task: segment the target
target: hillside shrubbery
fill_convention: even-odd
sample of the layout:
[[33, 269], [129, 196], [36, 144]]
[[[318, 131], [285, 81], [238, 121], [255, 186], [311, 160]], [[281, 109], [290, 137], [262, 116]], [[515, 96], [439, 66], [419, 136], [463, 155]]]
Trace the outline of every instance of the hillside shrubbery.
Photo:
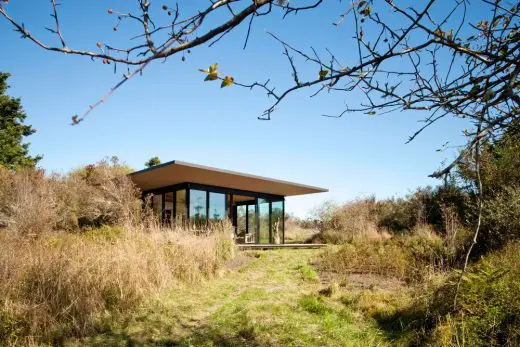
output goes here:
[[68, 337], [85, 335], [97, 330], [103, 330], [104, 317], [134, 309], [148, 300], [153, 300], [160, 291], [178, 283], [193, 283], [215, 276], [223, 262], [233, 257], [234, 248], [230, 235], [230, 225], [224, 224], [199, 236], [180, 228], [164, 229], [142, 209], [139, 193], [126, 174], [129, 170], [115, 161], [104, 161], [63, 175], [46, 176], [41, 170], [25, 169], [18, 171], [0, 170], [0, 345], [22, 345], [44, 343], [59, 344]]
[[436, 346], [471, 345], [516, 346], [520, 344], [520, 308], [517, 303], [520, 295], [520, 177], [520, 137], [507, 134], [494, 144], [486, 143], [481, 148], [481, 166], [483, 205], [482, 221], [476, 245], [471, 255], [468, 272], [462, 275], [460, 271], [475, 231], [478, 214], [478, 196], [474, 157], [468, 157], [458, 168], [457, 175], [441, 187], [420, 189], [403, 198], [377, 201], [373, 198], [359, 199], [342, 205], [327, 203], [315, 212], [315, 223], [321, 230], [314, 240], [340, 245], [329, 249], [317, 260], [316, 267], [322, 272], [341, 274], [368, 274], [402, 280], [410, 286], [416, 299], [393, 303], [393, 313], [374, 311], [372, 316], [400, 345], [432, 345]]
[[67, 231], [78, 231], [83, 227], [89, 226], [133, 224], [140, 220], [141, 204], [138, 191], [126, 176], [129, 170], [115, 159], [110, 162], [106, 160], [74, 171], [67, 175], [56, 175], [46, 176], [42, 170], [27, 168], [16, 171], [10, 171], [4, 168], [0, 168], [0, 225], [12, 232], [25, 234], [32, 233], [38, 233], [52, 230]]

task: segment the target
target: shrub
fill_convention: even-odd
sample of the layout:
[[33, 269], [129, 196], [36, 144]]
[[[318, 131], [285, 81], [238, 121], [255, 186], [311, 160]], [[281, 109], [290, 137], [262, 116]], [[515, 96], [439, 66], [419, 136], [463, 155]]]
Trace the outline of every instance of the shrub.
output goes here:
[[131, 181], [126, 175], [127, 169], [115, 160], [111, 162], [105, 160], [72, 172], [65, 176], [55, 175], [46, 176], [43, 170], [27, 168], [16, 171], [10, 171], [0, 168], [0, 226], [21, 234], [40, 233], [52, 230], [78, 231], [80, 227], [90, 226], [134, 224], [139, 221], [141, 211], [139, 193]]
[[480, 247], [485, 249], [485, 251], [499, 248], [510, 241], [520, 239], [520, 186], [509, 186], [502, 189], [484, 202], [482, 225], [482, 233], [480, 237]]
[[360, 199], [349, 202], [342, 206], [336, 204], [331, 202], [326, 202], [314, 212], [320, 221], [320, 234], [314, 236], [313, 240], [327, 243], [340, 244], [351, 241], [355, 239], [372, 240], [379, 240], [389, 237], [386, 232], [378, 230], [377, 224], [376, 203], [375, 198], [371, 197], [372, 198]]
[[[520, 286], [520, 243], [509, 244], [504, 250], [494, 253], [484, 258], [469, 271], [463, 278], [459, 290], [457, 305], [455, 311], [449, 302], [444, 305], [432, 305], [432, 316], [441, 317], [440, 322], [434, 329], [434, 336], [453, 344], [464, 339], [468, 345], [507, 346], [516, 346], [520, 345]], [[443, 298], [445, 303], [447, 298], [453, 298], [459, 276], [458, 272], [454, 273], [449, 281], [435, 293], [435, 299]]]
[[[480, 237], [474, 253], [477, 256], [495, 249], [499, 249], [511, 241], [520, 239], [520, 169], [520, 137], [513, 127], [506, 132], [503, 137], [493, 142], [486, 142], [481, 145], [480, 166], [480, 174], [482, 182], [482, 192], [484, 200]], [[472, 222], [472, 228], [475, 228], [478, 212], [477, 189], [478, 183], [476, 178], [475, 157], [467, 154], [465, 162], [458, 166], [458, 173], [466, 188], [467, 194], [471, 199], [471, 209], [469, 215]]]
[[427, 238], [414, 236], [401, 236], [379, 242], [354, 241], [335, 249], [326, 249], [316, 265], [322, 271], [341, 273], [359, 273], [374, 274], [393, 277], [403, 280], [417, 282], [444, 266], [444, 260], [447, 251], [438, 237]]
[[460, 282], [456, 306], [454, 300], [461, 273], [457, 270], [450, 271], [446, 276], [439, 277], [437, 281], [428, 281], [415, 288], [415, 299], [389, 314], [375, 317], [383, 328], [388, 329], [389, 335], [398, 338], [398, 345], [458, 346], [462, 344], [470, 346], [518, 346], [520, 342], [520, 280], [520, 242], [510, 244], [502, 250], [496, 251], [470, 266]]

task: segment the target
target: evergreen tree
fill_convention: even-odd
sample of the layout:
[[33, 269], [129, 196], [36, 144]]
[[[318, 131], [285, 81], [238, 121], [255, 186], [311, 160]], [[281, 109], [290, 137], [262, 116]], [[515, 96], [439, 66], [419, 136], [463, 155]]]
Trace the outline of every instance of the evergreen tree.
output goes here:
[[156, 156], [153, 157], [149, 159], [149, 160], [145, 162], [145, 166], [148, 168], [150, 168], [157, 165], [160, 165], [161, 163], [160, 159]]
[[23, 124], [26, 117], [19, 98], [14, 98], [5, 94], [8, 88], [7, 81], [9, 74], [0, 72], [0, 165], [12, 169], [28, 166], [35, 166], [42, 156], [31, 157], [29, 154], [29, 143], [22, 143], [23, 138], [33, 134], [36, 130], [32, 126]]

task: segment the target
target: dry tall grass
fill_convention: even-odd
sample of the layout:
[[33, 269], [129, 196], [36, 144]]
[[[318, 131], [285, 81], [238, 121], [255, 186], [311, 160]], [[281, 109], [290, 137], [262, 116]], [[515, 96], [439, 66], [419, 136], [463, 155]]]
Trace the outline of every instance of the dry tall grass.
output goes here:
[[385, 230], [378, 227], [377, 211], [376, 210], [377, 206], [375, 198], [366, 198], [352, 201], [340, 206], [330, 202], [326, 202], [320, 207], [314, 211], [315, 218], [320, 221], [320, 234], [314, 237], [323, 242], [337, 244], [341, 244], [355, 240], [361, 240], [378, 241], [386, 239], [390, 237], [389, 233]]
[[0, 253], [0, 344], [26, 344], [32, 342], [58, 342], [69, 335], [80, 336], [87, 334], [94, 329], [96, 320], [108, 312], [117, 312], [131, 309], [163, 290], [179, 282], [192, 283], [214, 276], [222, 262], [233, 255], [233, 244], [224, 233], [209, 233], [204, 236], [196, 236], [183, 230], [141, 233], [115, 228], [106, 227], [87, 231], [84, 235], [61, 233], [45, 233], [33, 238], [0, 231], [0, 242], [2, 249]]
[[126, 175], [125, 167], [121, 165], [115, 160], [111, 162], [104, 160], [94, 165], [90, 165], [72, 172], [67, 175], [61, 175], [53, 174], [47, 177], [42, 170], [25, 169], [15, 172], [0, 167], [0, 228], [6, 228], [12, 232], [24, 234], [35, 234], [52, 230], [77, 231], [82, 227], [87, 226], [134, 224], [139, 222], [141, 213], [139, 196], [139, 192]]
[[95, 330], [102, 317], [133, 309], [142, 303], [155, 297], [158, 293], [179, 283], [194, 283], [214, 276], [223, 262], [233, 256], [234, 250], [229, 223], [225, 222], [211, 227], [198, 234], [179, 228], [161, 228], [151, 214], [142, 210], [138, 191], [126, 175], [127, 169], [115, 160], [105, 161], [66, 174], [46, 176], [42, 170], [26, 169], [16, 172], [0, 169], [0, 345], [23, 345], [43, 343], [61, 344], [69, 336], [83, 336]]

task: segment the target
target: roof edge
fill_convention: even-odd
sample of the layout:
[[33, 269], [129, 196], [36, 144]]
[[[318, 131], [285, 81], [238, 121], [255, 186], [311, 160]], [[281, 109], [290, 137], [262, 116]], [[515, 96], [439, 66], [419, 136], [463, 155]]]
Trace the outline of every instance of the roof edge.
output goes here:
[[171, 160], [173, 161], [170, 161], [156, 165], [155, 165], [151, 167], [129, 173], [128, 176], [132, 176], [150, 171], [166, 166], [175, 164], [176, 162], [176, 160]]
[[304, 188], [315, 190], [319, 193], [323, 192], [329, 192], [329, 190], [325, 188], [303, 184], [294, 182], [266, 177], [235, 171], [223, 169], [202, 165], [185, 162], [176, 160], [172, 160], [167, 162], [144, 169], [130, 173], [128, 176], [133, 176], [151, 171], [157, 169], [176, 164], [205, 170], [208, 170], [234, 175], [244, 176], [257, 179], [273, 181], [278, 183], [294, 185]]

